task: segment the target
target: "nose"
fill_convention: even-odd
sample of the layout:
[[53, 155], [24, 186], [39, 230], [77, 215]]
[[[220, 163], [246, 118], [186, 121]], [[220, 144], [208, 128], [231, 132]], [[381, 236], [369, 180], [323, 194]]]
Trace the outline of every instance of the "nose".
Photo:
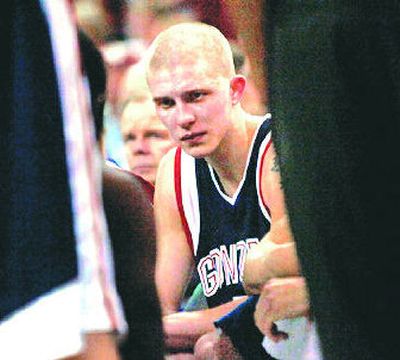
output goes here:
[[176, 104], [176, 124], [181, 127], [188, 130], [195, 121], [195, 117], [189, 105], [185, 103], [181, 102], [180, 102]]
[[132, 146], [132, 150], [133, 154], [137, 155], [144, 154], [148, 154], [150, 149], [149, 146], [148, 141], [146, 138], [142, 137], [138, 137], [133, 143]]

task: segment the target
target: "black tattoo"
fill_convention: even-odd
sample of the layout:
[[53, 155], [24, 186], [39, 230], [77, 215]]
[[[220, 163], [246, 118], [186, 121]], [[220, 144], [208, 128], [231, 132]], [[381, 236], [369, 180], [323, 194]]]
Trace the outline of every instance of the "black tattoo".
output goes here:
[[277, 172], [281, 171], [280, 170], [279, 164], [277, 156], [275, 156], [274, 163], [271, 169], [271, 171]]

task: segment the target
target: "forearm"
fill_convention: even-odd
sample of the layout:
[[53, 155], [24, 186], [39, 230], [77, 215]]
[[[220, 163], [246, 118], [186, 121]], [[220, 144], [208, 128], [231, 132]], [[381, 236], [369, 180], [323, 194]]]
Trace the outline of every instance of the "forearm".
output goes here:
[[163, 316], [164, 337], [165, 345], [168, 350], [175, 350], [173, 351], [181, 350], [192, 349], [195, 343], [200, 336], [208, 332], [213, 330], [213, 322], [198, 312], [181, 312]]
[[249, 252], [246, 260], [243, 279], [245, 290], [250, 294], [259, 294], [264, 284], [269, 280], [273, 278], [281, 278], [300, 275], [300, 270], [294, 243], [292, 242], [278, 245], [270, 243], [266, 246], [261, 244], [259, 251]]
[[163, 316], [163, 322], [165, 342], [167, 349], [176, 351], [179, 350], [192, 349], [199, 337], [211, 331], [215, 330], [214, 322], [237, 306], [247, 298], [246, 296], [243, 297], [213, 308], [204, 310], [188, 312], [179, 312]]

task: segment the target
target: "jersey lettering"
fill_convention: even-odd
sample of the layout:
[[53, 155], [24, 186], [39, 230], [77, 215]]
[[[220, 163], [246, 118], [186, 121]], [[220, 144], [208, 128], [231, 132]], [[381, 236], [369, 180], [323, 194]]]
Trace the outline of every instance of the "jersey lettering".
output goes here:
[[250, 248], [259, 241], [257, 238], [250, 238], [245, 240], [241, 240], [236, 243], [229, 245], [229, 250], [225, 245], [212, 249], [209, 254], [201, 258], [198, 264], [197, 268], [200, 278], [205, 296], [210, 297], [216, 294], [216, 293], [223, 285], [228, 286], [236, 284], [242, 281], [245, 256]]
[[198, 265], [198, 269], [202, 284], [203, 288], [204, 294], [209, 297], [214, 295], [217, 291], [219, 286], [219, 281], [218, 270], [215, 270], [214, 262], [211, 256], [209, 255], [202, 258]]

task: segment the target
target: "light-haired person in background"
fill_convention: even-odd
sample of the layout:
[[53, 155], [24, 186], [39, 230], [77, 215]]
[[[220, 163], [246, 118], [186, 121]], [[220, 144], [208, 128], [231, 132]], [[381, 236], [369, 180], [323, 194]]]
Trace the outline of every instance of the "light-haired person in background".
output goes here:
[[167, 129], [158, 118], [156, 113], [154, 104], [152, 100], [146, 100], [142, 102], [134, 101], [129, 101], [126, 105], [122, 113], [121, 122], [121, 129], [125, 152], [129, 169], [134, 173], [141, 176], [148, 181], [154, 184], [156, 179], [157, 170], [161, 159], [175, 144], [171, 138]]
[[121, 102], [121, 130], [125, 153], [129, 169], [134, 173], [141, 176], [148, 181], [154, 184], [156, 179], [157, 170], [161, 159], [175, 144], [170, 135], [167, 129], [158, 118], [155, 107], [146, 79], [144, 62], [142, 61], [130, 67], [122, 83], [123, 96]]

